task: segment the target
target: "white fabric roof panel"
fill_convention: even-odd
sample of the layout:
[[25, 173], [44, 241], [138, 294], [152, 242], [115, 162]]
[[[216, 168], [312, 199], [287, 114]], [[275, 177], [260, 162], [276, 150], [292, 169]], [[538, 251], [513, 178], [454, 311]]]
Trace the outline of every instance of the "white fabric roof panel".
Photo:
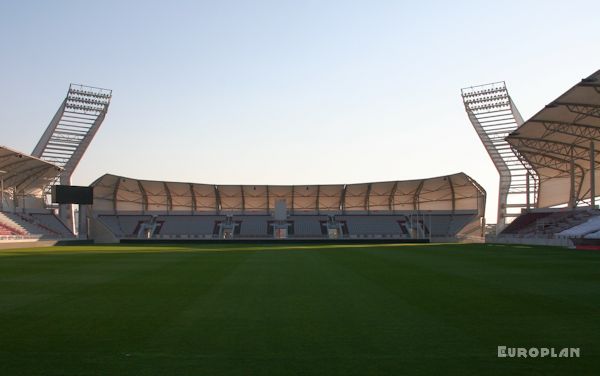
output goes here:
[[367, 196], [369, 192], [369, 188], [370, 184], [350, 184], [346, 186], [344, 203], [343, 208], [348, 211], [352, 211], [356, 210], [363, 211], [367, 210]]
[[285, 200], [287, 208], [291, 208], [293, 207], [292, 203], [293, 199], [293, 186], [269, 186], [269, 196], [268, 194], [269, 200], [269, 209], [271, 210], [275, 208], [275, 203], [280, 200]]
[[203, 184], [191, 184], [194, 194], [195, 211], [200, 212], [207, 212], [209, 213], [217, 211], [217, 198], [215, 186], [211, 185]]
[[112, 175], [105, 175], [101, 180], [97, 180], [94, 186], [94, 209], [100, 211], [111, 211], [115, 209], [115, 198], [114, 196], [117, 190], [116, 184], [117, 186], [120, 177]]
[[146, 201], [147, 207], [149, 211], [167, 211], [169, 207], [169, 195], [167, 194], [167, 190], [166, 183], [162, 182], [150, 181], [138, 181], [146, 196]]
[[61, 168], [53, 164], [17, 151], [4, 146], [0, 146], [0, 171], [4, 171], [0, 176], [3, 180], [5, 189], [15, 188], [20, 192], [41, 192], [42, 188], [50, 183], [59, 175], [62, 170]]
[[332, 212], [339, 212], [341, 203], [342, 193], [345, 185], [319, 185], [318, 188], [317, 206], [319, 211]]
[[450, 177], [452, 183], [454, 195], [455, 210], [468, 210], [478, 205], [477, 200], [479, 199], [472, 195], [472, 187], [474, 183], [467, 175], [461, 174], [457, 174]]
[[193, 196], [191, 188], [192, 184], [182, 184], [172, 183], [168, 182], [170, 183], [166, 183], [167, 188], [170, 195], [171, 203], [172, 207], [174, 211], [185, 210], [189, 208], [193, 207]]
[[405, 181], [397, 186], [393, 196], [392, 203], [392, 210], [417, 210], [417, 198], [416, 200], [417, 193], [422, 183], [422, 180], [413, 180], [411, 181]]
[[185, 213], [267, 213], [274, 210], [276, 200], [286, 200], [288, 209], [296, 213], [313, 213], [317, 212], [340, 213], [354, 213], [435, 210], [476, 210], [480, 216], [484, 216], [485, 192], [475, 181], [463, 173], [428, 179], [366, 183], [362, 184], [274, 186], [258, 185], [225, 185], [219, 186], [200, 184], [138, 180], [107, 174], [93, 182], [95, 199], [94, 210], [101, 212], [162, 212]]
[[390, 203], [392, 199], [391, 195], [394, 191], [394, 187], [397, 187], [398, 182], [384, 182], [380, 183], [373, 183], [370, 188], [369, 193], [367, 204], [368, 210], [373, 211], [390, 211]]
[[242, 186], [236, 185], [225, 185], [223, 186], [219, 186], [217, 190], [219, 198], [220, 208], [223, 211], [233, 211], [231, 212], [240, 211], [244, 206], [244, 200], [241, 198], [243, 197]]
[[[268, 199], [267, 186], [263, 185], [258, 185], [254, 186], [240, 186], [240, 188], [243, 192], [243, 204], [246, 211], [253, 212], [265, 212], [268, 208]], [[241, 209], [241, 206], [238, 206], [234, 209]]]
[[438, 177], [440, 178], [435, 178], [424, 181], [418, 196], [418, 208], [422, 210], [452, 210], [453, 200], [453, 195], [451, 187], [451, 181], [446, 177]]
[[319, 190], [319, 186], [313, 185], [308, 185], [306, 186], [293, 186], [292, 190], [293, 192], [293, 207], [295, 211], [300, 211], [313, 212], [317, 210], [317, 199]]
[[[574, 196], [578, 202], [590, 197], [591, 143], [593, 143], [595, 151], [593, 158], [596, 164], [600, 161], [600, 69], [574, 86], [549, 104], [508, 136], [506, 140], [533, 166], [540, 179], [537, 207], [549, 207], [569, 203], [571, 195], [571, 160], [574, 168]], [[600, 174], [596, 166], [595, 178], [599, 182]]]
[[144, 205], [143, 194], [140, 188], [140, 182], [137, 180], [124, 178], [117, 180], [116, 190], [114, 196], [117, 211], [144, 211]]

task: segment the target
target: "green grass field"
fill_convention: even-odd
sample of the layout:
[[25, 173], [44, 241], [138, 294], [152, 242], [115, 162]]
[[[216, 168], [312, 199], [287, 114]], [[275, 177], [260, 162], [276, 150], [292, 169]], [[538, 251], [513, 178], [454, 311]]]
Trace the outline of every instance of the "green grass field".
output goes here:
[[[591, 375], [600, 373], [600, 252], [571, 250], [548, 247], [474, 245], [295, 245], [228, 245], [82, 246], [0, 251], [0, 375], [381, 375], [420, 374], [492, 375], [539, 374]], [[513, 347], [580, 347], [581, 358], [497, 358], [498, 345]]]

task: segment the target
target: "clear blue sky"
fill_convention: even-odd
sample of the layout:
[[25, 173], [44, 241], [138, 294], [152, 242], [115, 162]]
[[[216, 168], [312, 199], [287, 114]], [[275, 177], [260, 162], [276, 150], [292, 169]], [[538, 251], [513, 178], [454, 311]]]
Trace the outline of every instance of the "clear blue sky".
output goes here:
[[114, 89], [108, 116], [74, 176], [74, 184], [88, 184], [106, 172], [139, 178], [213, 183], [260, 184], [348, 183], [422, 178], [464, 171], [481, 183], [488, 192], [488, 221], [495, 222], [497, 195], [497, 174], [467, 118], [460, 97], [461, 87], [505, 80], [521, 112], [526, 119], [585, 76], [600, 68], [600, 33], [593, 16], [600, 13], [599, 1], [408, 2], [394, 1], [67, 1], [0, 1], [0, 104], [0, 144], [30, 153], [64, 97], [70, 82]]

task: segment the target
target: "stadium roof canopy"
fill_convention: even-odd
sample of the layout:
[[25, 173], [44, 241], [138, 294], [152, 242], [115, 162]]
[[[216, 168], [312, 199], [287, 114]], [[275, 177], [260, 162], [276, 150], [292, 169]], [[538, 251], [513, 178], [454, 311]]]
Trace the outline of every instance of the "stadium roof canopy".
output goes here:
[[480, 216], [484, 216], [485, 204], [485, 192], [481, 186], [464, 173], [426, 179], [355, 184], [321, 185], [218, 185], [139, 180], [107, 174], [101, 177], [92, 184], [94, 188], [94, 210], [98, 212], [150, 212], [197, 213], [267, 213], [274, 208], [277, 200], [286, 200], [288, 209], [295, 213], [363, 213], [376, 212], [442, 210], [454, 211], [463, 210], [477, 211]]
[[35, 190], [39, 190], [54, 180], [59, 175], [62, 170], [61, 168], [53, 164], [0, 145], [0, 177], [3, 181], [4, 189], [15, 188], [20, 192], [22, 191], [27, 192]]
[[[595, 191], [592, 187], [595, 180], [600, 177], [600, 171], [590, 164], [600, 162], [600, 147], [598, 143], [600, 139], [600, 69], [574, 86], [548, 105], [510, 134], [506, 139], [532, 166], [539, 176], [540, 184], [537, 203], [539, 208], [567, 204], [572, 207], [583, 200], [590, 198]], [[589, 171], [595, 171], [593, 178]]]

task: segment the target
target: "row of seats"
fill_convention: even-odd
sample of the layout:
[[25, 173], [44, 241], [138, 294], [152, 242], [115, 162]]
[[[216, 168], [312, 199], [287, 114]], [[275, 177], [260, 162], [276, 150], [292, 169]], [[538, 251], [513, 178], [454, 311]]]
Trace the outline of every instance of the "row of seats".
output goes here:
[[322, 232], [321, 223], [327, 220], [327, 216], [291, 216], [288, 220], [293, 221], [294, 225], [294, 232], [295, 236], [302, 237], [318, 237], [322, 236]]
[[349, 234], [381, 235], [394, 234], [399, 234], [401, 231], [398, 221], [403, 220], [398, 217], [376, 216], [371, 217], [365, 216], [359, 216], [355, 217], [351, 216], [340, 216], [335, 218], [340, 221], [345, 221], [347, 225]]
[[554, 235], [562, 231], [580, 224], [588, 220], [592, 216], [591, 211], [585, 210], [574, 210], [572, 211], [562, 211], [556, 212], [547, 217], [543, 220], [538, 222], [535, 229], [535, 234]]
[[572, 210], [562, 210], [558, 209], [554, 211], [530, 212], [524, 213], [518, 217], [503, 230], [500, 236], [509, 235], [509, 236], [528, 237], [581, 237], [587, 234], [600, 230], [600, 219], [593, 219], [600, 214], [592, 209], [579, 208]]
[[241, 219], [240, 236], [250, 236], [248, 237], [266, 236], [268, 233], [268, 223], [272, 218], [269, 216], [246, 216]]
[[[196, 235], [212, 235], [214, 231], [215, 222], [224, 220], [226, 216], [178, 216], [158, 216], [156, 221], [159, 226], [159, 233], [175, 235], [179, 234]], [[98, 218], [116, 237], [136, 237], [140, 224], [149, 222], [153, 217], [149, 215], [99, 215]]]
[[223, 216], [188, 216], [158, 216], [157, 222], [162, 223], [160, 231], [161, 234], [183, 234], [206, 235], [213, 234], [214, 230], [215, 221], [221, 221], [226, 218]]
[[51, 233], [53, 233], [62, 237], [73, 237], [72, 233], [58, 217], [51, 213], [32, 213], [28, 216], [39, 226], [46, 229]]
[[[454, 236], [469, 223], [476, 219], [475, 214], [438, 214], [410, 218], [404, 215], [344, 215], [336, 216], [336, 221], [341, 224], [344, 234], [356, 236], [399, 237], [411, 237], [406, 228], [412, 224], [416, 226], [417, 220], [421, 222], [419, 236], [450, 237]], [[211, 215], [160, 215], [155, 218], [156, 228], [154, 235], [169, 236], [218, 236], [218, 223], [223, 222], [227, 217]], [[139, 230], [143, 224], [150, 223], [153, 217], [149, 215], [99, 215], [98, 219], [118, 238], [127, 237], [137, 237]], [[308, 238], [312, 237], [319, 238], [327, 235], [327, 229], [323, 226], [329, 217], [321, 215], [311, 215], [299, 216], [289, 216], [287, 220], [292, 224], [289, 233], [290, 237]], [[239, 236], [251, 238], [262, 237], [271, 237], [270, 224], [273, 220], [272, 216], [262, 215], [240, 215], [233, 217], [233, 221], [239, 226]]]
[[535, 225], [537, 221], [542, 219], [552, 214], [552, 212], [529, 212], [521, 215], [513, 220], [501, 233], [506, 235], [511, 234], [518, 234], [526, 230]]
[[558, 236], [565, 237], [580, 237], [589, 234], [595, 233], [600, 231], [600, 215], [597, 215], [590, 218], [585, 222], [562, 231], [557, 234]]
[[22, 213], [0, 212], [0, 223], [4, 229], [5, 235], [22, 236], [34, 236], [42, 238], [69, 238], [74, 236], [70, 231], [53, 213]]
[[5, 223], [1, 223], [0, 221], [0, 236], [13, 236], [26, 235], [25, 231], [19, 228], [9, 225], [11, 224]]

